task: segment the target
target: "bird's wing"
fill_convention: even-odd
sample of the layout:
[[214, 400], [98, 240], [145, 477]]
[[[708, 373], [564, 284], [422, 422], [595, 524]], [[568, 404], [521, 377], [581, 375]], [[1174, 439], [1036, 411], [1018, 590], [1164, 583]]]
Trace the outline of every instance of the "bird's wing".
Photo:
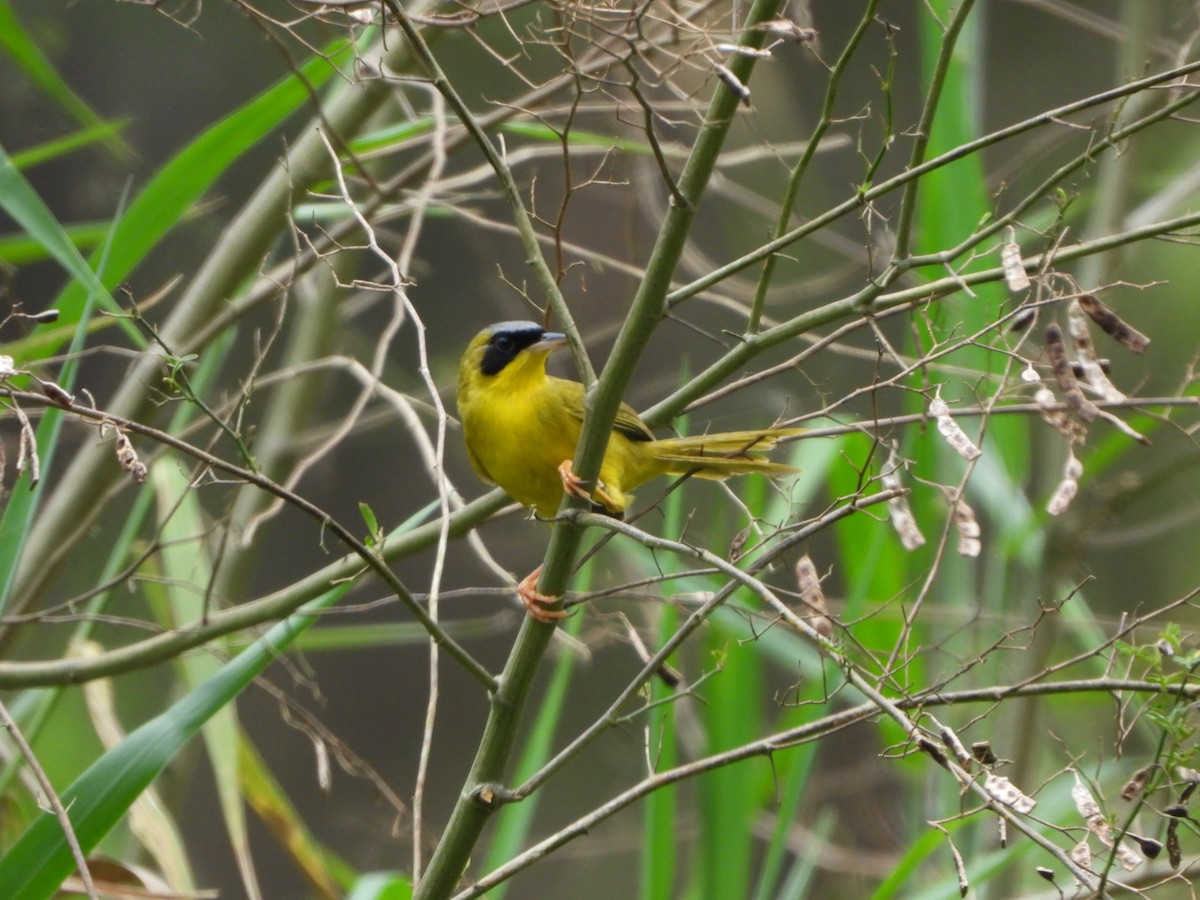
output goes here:
[[[613, 430], [620, 433], [630, 440], [640, 442], [648, 442], [656, 439], [655, 435], [628, 404], [622, 403], [617, 413], [613, 426]], [[570, 414], [582, 424], [584, 416], [584, 409], [581, 390], [580, 402], [569, 406]]]
[[655, 435], [630, 406], [622, 402], [615, 419], [613, 429], [621, 433], [631, 440], [647, 442], [655, 440]]

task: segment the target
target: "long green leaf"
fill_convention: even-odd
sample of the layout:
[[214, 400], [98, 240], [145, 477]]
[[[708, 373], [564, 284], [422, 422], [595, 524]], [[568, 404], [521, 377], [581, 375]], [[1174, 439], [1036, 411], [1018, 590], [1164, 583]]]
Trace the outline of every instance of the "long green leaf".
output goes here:
[[12, 154], [12, 161], [17, 168], [26, 170], [42, 163], [50, 161], [97, 142], [103, 141], [117, 135], [128, 123], [127, 119], [110, 122], [101, 122], [73, 133]]
[[[24, 219], [36, 227], [30, 234], [39, 238], [68, 269], [77, 271], [84, 283], [93, 286], [86, 291], [74, 325], [64, 329], [70, 340], [71, 352], [59, 371], [58, 383], [64, 390], [71, 391], [79, 364], [75, 355], [83, 347], [88, 325], [98, 302], [111, 299], [58, 222], [0, 148], [0, 204], [21, 214], [13, 216], [20, 222]], [[46, 483], [42, 480], [29, 491], [14, 492], [0, 514], [0, 611], [7, 608], [28, 535]], [[48, 473], [55, 455], [62, 422], [61, 409], [47, 409], [37, 430], [35, 445], [43, 476]], [[103, 265], [112, 244], [108, 240], [97, 254], [98, 264]], [[15, 194], [9, 198], [5, 192], [5, 184], [13, 188]]]
[[[0, 46], [42, 91], [54, 100], [68, 113], [83, 125], [89, 127], [104, 127], [105, 123], [71, 88], [45, 56], [21, 24], [7, 0], [0, 0]], [[112, 150], [124, 155], [131, 155], [131, 150], [115, 131], [106, 135], [106, 140]]]
[[[158, 593], [163, 594], [158, 615], [167, 627], [179, 628], [202, 617], [206, 601], [205, 588], [212, 580], [212, 560], [204, 543], [205, 523], [198, 497], [178, 459], [168, 455], [155, 460], [150, 472], [157, 502], [162, 563], [166, 579]], [[238, 759], [240, 730], [234, 702], [229, 702], [214, 713], [203, 729], [203, 736], [212, 768], [218, 801], [247, 895], [257, 898], [260, 892], [250, 850], [244, 804], [240, 788]], [[195, 688], [219, 672], [219, 658], [208, 654], [185, 654], [176, 662], [182, 681], [187, 688]]]
[[[0, 237], [0, 259], [12, 266], [17, 267], [49, 259], [50, 255], [44, 246], [34, 239], [24, 234], [16, 233]], [[92, 249], [102, 242], [110, 227], [106, 222], [93, 222], [64, 226], [64, 230], [69, 239], [81, 252]]]
[[[124, 815], [132, 803], [194, 735], [213, 716], [251, 684], [258, 675], [313, 624], [321, 619], [320, 612], [336, 604], [351, 588], [354, 582], [344, 582], [312, 601], [274, 627], [206, 681], [167, 710], [130, 734], [121, 744], [106, 753], [60, 795], [69, 810], [77, 838], [85, 853], [90, 852]], [[6, 900], [47, 900], [73, 869], [74, 862], [59, 823], [52, 815], [44, 813], [29, 827], [9, 852], [0, 858], [0, 896]], [[394, 530], [393, 535], [416, 528], [436, 506], [436, 502], [417, 512]]]
[[[246, 688], [302, 632], [321, 617], [317, 613], [337, 602], [351, 586], [343, 583], [280, 623], [191, 693], [129, 735], [126, 740], [102, 756], [62, 794], [62, 801], [69, 811], [76, 835], [85, 853], [90, 852], [124, 815], [132, 803], [204, 724]], [[43, 813], [0, 860], [0, 896], [10, 900], [48, 900], [73, 870], [74, 862], [60, 826], [53, 814]]]
[[[10, 215], [27, 234], [43, 246], [54, 260], [60, 264], [73, 278], [74, 297], [69, 315], [60, 306], [60, 322], [64, 325], [72, 325], [80, 320], [89, 301], [98, 302], [111, 311], [119, 311], [105, 286], [79, 251], [57, 219], [19, 170], [1, 145], [0, 147], [0, 208]], [[127, 328], [140, 346], [144, 341], [131, 323], [127, 323]], [[29, 357], [17, 351], [9, 351], [20, 364]]]
[[[325, 83], [352, 49], [348, 44], [328, 55], [314, 58], [301, 67], [300, 72], [282, 80], [205, 131], [162, 168], [138, 195], [114, 231], [112, 251], [104, 270], [104, 285], [119, 285], [140, 262], [162, 240], [226, 170], [311, 98], [310, 91]], [[72, 283], [58, 296], [55, 305], [60, 311], [60, 322], [67, 324], [76, 321], [85, 296], [83, 285]], [[55, 351], [55, 334], [34, 334], [17, 344], [8, 352], [21, 359]], [[0, 202], [4, 194], [4, 184], [0, 181]]]

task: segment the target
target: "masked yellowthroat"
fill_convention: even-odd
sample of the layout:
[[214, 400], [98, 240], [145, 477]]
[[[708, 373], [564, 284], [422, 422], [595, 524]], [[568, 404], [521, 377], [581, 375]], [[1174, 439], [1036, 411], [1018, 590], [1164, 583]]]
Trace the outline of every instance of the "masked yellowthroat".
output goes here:
[[[660, 475], [693, 475], [714, 480], [751, 472], [772, 476], [794, 474], [795, 468], [770, 461], [756, 451], [770, 450], [780, 438], [801, 433], [800, 429], [764, 429], [657, 439], [629, 405], [622, 404], [615, 420], [596, 485], [589, 491], [571, 468], [585, 413], [585, 390], [582, 384], [546, 374], [548, 354], [567, 343], [564, 335], [546, 331], [535, 322], [513, 321], [495, 324], [481, 331], [469, 344], [459, 364], [457, 403], [470, 460], [480, 478], [503, 488], [515, 499], [547, 519], [556, 514], [565, 491], [590, 500], [595, 507], [620, 518], [631, 499], [627, 492]], [[519, 592], [535, 618], [560, 619], [562, 612], [541, 608], [553, 600], [535, 592], [536, 572], [523, 582]]]

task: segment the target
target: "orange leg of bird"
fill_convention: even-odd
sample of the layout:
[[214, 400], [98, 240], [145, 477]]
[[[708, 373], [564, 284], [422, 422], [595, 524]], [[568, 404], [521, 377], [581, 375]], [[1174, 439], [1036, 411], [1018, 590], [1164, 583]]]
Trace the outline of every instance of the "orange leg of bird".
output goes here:
[[561, 598], [543, 594], [537, 590], [537, 583], [542, 570], [540, 565], [517, 585], [517, 593], [531, 616], [538, 621], [545, 623], [553, 623], [565, 618], [568, 614], [564, 609], [550, 609], [546, 607], [559, 603]]
[[568, 459], [559, 464], [558, 470], [565, 492], [569, 494], [586, 500], [603, 508], [611, 513], [621, 513], [622, 505], [610, 494], [606, 490], [603, 483], [597, 482], [594, 490], [589, 491], [585, 485], [585, 481], [574, 473], [572, 461]]

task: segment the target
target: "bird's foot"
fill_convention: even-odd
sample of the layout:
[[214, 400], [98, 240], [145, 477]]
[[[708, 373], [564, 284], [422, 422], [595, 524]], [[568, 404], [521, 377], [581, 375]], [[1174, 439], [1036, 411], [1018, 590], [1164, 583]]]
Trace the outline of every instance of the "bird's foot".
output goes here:
[[543, 594], [537, 590], [537, 583], [542, 570], [540, 565], [517, 585], [517, 593], [530, 615], [539, 622], [548, 623], [554, 623], [566, 617], [568, 613], [564, 610], [547, 608], [560, 603], [561, 597]]
[[599, 511], [621, 518], [624, 510], [623, 504], [615, 497], [609, 493], [602, 482], [597, 481], [594, 488], [589, 491], [584, 480], [574, 473], [572, 461], [568, 458], [557, 467], [564, 489], [567, 494], [587, 500]]

